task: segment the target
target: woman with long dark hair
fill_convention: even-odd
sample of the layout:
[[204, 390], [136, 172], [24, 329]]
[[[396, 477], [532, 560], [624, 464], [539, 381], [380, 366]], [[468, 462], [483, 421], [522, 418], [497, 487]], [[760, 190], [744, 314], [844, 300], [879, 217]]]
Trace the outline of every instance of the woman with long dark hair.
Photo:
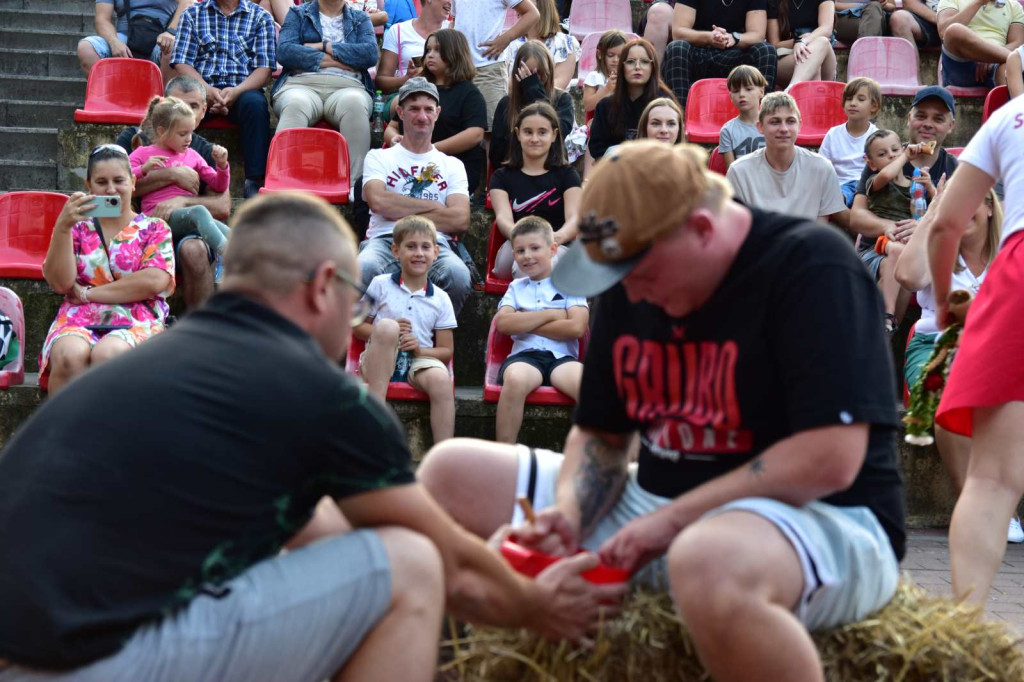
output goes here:
[[646, 106], [654, 99], [664, 97], [676, 101], [674, 94], [660, 78], [658, 57], [651, 43], [639, 37], [631, 41], [624, 46], [618, 66], [615, 92], [598, 102], [592, 124], [588, 149], [594, 160], [601, 158], [609, 147], [636, 138], [640, 118]]
[[781, 87], [808, 80], [823, 80], [830, 81], [836, 79], [836, 58], [832, 45], [835, 11], [835, 2], [831, 0], [769, 0], [768, 11], [767, 39], [776, 49], [778, 58], [777, 65], [776, 84]]

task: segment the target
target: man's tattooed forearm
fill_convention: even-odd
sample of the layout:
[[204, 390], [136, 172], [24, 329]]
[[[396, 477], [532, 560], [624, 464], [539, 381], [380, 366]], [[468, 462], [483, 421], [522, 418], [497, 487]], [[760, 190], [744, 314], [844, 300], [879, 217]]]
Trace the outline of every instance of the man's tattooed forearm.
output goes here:
[[625, 455], [599, 438], [590, 436], [584, 445], [582, 461], [575, 476], [575, 491], [581, 514], [581, 535], [586, 536], [617, 500], [624, 484], [627, 473]]
[[750, 474], [756, 478], [760, 478], [761, 474], [763, 474], [765, 470], [763, 459], [761, 457], [757, 457], [748, 464]]

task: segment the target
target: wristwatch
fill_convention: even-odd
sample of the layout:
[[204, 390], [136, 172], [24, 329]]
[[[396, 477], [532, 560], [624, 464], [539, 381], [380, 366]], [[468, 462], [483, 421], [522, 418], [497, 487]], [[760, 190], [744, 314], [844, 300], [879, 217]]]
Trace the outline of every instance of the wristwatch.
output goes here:
[[163, 30], [169, 34], [176, 37], [177, 31], [178, 30], [174, 27], [168, 26]]
[[734, 47], [738, 46], [740, 42], [742, 34], [741, 33], [737, 31], [733, 31], [730, 35], [734, 38], [735, 44], [734, 42]]

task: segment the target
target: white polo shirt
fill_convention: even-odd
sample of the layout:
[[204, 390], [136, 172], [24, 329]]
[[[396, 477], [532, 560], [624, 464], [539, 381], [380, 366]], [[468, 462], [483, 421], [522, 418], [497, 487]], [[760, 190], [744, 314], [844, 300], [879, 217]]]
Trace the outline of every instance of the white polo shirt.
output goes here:
[[367, 289], [367, 295], [376, 301], [368, 313], [375, 321], [379, 319], [396, 319], [404, 318], [410, 320], [414, 334], [421, 347], [434, 348], [433, 332], [438, 329], [453, 329], [457, 327], [453, 306], [447, 294], [427, 280], [426, 288], [414, 292], [409, 290], [402, 281], [400, 271], [393, 274], [384, 274], [374, 277]]
[[[555, 289], [549, 277], [535, 281], [528, 277], [513, 280], [500, 302], [498, 307], [509, 307], [519, 312], [533, 312], [548, 309], [566, 309], [578, 306], [589, 308], [586, 298], [573, 296], [565, 296]], [[557, 340], [531, 333], [512, 335], [513, 345], [510, 355], [529, 350], [550, 352], [558, 359], [566, 356], [579, 357], [578, 340]]]

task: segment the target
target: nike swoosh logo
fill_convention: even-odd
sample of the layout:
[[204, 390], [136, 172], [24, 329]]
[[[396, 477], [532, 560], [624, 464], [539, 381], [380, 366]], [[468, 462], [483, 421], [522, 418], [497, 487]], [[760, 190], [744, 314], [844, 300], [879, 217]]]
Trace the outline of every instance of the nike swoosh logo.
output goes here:
[[514, 200], [512, 204], [512, 208], [514, 212], [521, 212], [525, 210], [530, 210], [545, 199], [555, 193], [557, 189], [552, 189], [539, 194], [522, 202]]
[[553, 206], [560, 202], [560, 197], [548, 201], [547, 204], [549, 206]]

